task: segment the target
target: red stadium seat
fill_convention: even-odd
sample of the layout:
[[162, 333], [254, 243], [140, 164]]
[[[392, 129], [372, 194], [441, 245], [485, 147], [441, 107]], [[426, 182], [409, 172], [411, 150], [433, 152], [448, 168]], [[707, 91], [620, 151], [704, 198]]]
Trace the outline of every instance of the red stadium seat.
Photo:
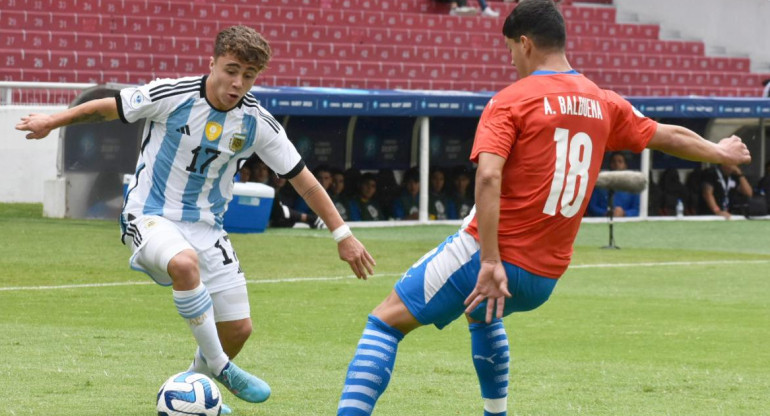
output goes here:
[[0, 67], [9, 68], [16, 68], [40, 70], [49, 69], [52, 61], [51, 52], [46, 50], [32, 49], [16, 49], [8, 50], [2, 49], [0, 52]]
[[27, 31], [23, 31], [0, 29], [0, 48], [13, 49], [28, 47], [31, 48], [46, 48], [45, 43], [50, 36], [43, 36], [44, 32], [35, 32], [31, 33]]
[[[11, 10], [7, 11], [3, 10], [0, 14], [0, 28], [7, 30], [13, 29], [17, 31], [35, 29], [30, 25], [28, 25], [27, 20], [28, 13], [22, 10]], [[42, 23], [38, 25], [38, 30], [41, 30], [46, 25]]]
[[[0, 10], [7, 11], [32, 11], [32, 5], [28, 5], [26, 1], [22, 0], [0, 0]], [[42, 3], [37, 5], [37, 9], [42, 9], [43, 7]]]
[[[53, 71], [46, 69], [22, 69], [22, 78], [19, 80], [34, 82], [74, 82], [74, 79], [68, 79], [64, 81], [56, 81], [52, 79], [51, 72]], [[71, 73], [65, 72], [60, 74], [64, 76], [71, 76]]]
[[561, 11], [566, 21], [575, 20], [597, 22], [603, 22], [614, 23], [616, 20], [616, 10], [613, 8], [600, 8], [588, 7], [566, 6], [562, 6]]
[[16, 67], [10, 67], [0, 66], [0, 81], [17, 81], [24, 80], [23, 75], [23, 69]]
[[183, 54], [196, 54], [204, 56], [209, 56], [213, 55], [213, 46], [209, 41], [196, 37], [174, 36], [169, 37], [163, 37], [161, 41], [168, 45], [169, 51], [170, 53]]
[[690, 81], [691, 85], [703, 86], [707, 84], [710, 80], [710, 76], [708, 72], [702, 71], [695, 71], [690, 73]]

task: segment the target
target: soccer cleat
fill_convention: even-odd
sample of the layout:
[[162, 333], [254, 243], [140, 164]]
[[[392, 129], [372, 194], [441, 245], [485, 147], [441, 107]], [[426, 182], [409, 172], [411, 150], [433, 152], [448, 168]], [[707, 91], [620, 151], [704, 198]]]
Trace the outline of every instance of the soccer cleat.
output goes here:
[[232, 362], [228, 362], [220, 374], [214, 378], [218, 381], [223, 384], [229, 391], [242, 400], [254, 403], [260, 403], [265, 401], [269, 398], [271, 391], [267, 383], [243, 370], [238, 367]]
[[223, 403], [221, 405], [220, 415], [229, 415], [233, 413], [231, 408], [227, 405]]

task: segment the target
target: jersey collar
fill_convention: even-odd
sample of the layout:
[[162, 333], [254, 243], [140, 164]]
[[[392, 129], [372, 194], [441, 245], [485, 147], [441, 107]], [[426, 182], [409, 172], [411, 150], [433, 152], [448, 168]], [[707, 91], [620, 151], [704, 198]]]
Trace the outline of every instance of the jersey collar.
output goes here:
[[539, 70], [535, 71], [530, 75], [554, 75], [558, 74], [573, 75], [580, 75], [580, 73], [573, 69], [571, 70], [562, 72], [547, 70]]
[[208, 76], [208, 74], [202, 76], [201, 84], [200, 89], [200, 96], [205, 99], [207, 103], [213, 110], [218, 111], [224, 113], [228, 112], [236, 108], [240, 108], [242, 107], [245, 96], [241, 98], [237, 104], [232, 108], [225, 111], [220, 110], [213, 106], [209, 100], [206, 94], [206, 83]]

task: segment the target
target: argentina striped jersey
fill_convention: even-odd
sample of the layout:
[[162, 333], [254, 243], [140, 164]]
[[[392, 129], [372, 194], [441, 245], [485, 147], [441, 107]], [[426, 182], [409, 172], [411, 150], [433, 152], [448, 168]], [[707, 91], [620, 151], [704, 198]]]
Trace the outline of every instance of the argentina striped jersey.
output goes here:
[[140, 154], [135, 174], [130, 184], [123, 212], [123, 228], [127, 216], [158, 215], [174, 221], [202, 222], [221, 229], [227, 204], [232, 198], [233, 178], [238, 168], [238, 162], [256, 153], [276, 174], [292, 177], [304, 167], [299, 154], [287, 137], [281, 125], [248, 93], [235, 108], [225, 112], [212, 108], [206, 97], [205, 86], [207, 75], [174, 79], [160, 79], [140, 87], [124, 88], [116, 97], [121, 121], [128, 123], [146, 118]]

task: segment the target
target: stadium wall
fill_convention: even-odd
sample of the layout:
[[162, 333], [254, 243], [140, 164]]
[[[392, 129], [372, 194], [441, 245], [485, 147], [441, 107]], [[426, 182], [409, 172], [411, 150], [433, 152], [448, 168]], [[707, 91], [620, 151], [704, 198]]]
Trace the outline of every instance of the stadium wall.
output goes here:
[[770, 0], [734, 0], [730, 1], [718, 0], [614, 0], [618, 10], [619, 21], [634, 20], [630, 13], [637, 14], [641, 22], [652, 22], [661, 24], [661, 37], [669, 38], [679, 36], [686, 39], [696, 39], [704, 41], [707, 55], [749, 56], [752, 62], [752, 71], [767, 71], [770, 65]]
[[22, 117], [32, 113], [42, 113], [51, 114], [64, 110], [67, 106], [43, 106], [39, 107], [25, 106], [0, 106], [0, 135], [3, 141], [0, 157], [0, 202], [15, 202], [38, 203], [42, 202], [44, 198], [44, 185], [45, 181], [57, 178], [57, 164], [59, 144], [59, 129], [53, 130], [46, 139], [30, 141], [25, 139], [25, 134], [16, 130], [15, 126]]

